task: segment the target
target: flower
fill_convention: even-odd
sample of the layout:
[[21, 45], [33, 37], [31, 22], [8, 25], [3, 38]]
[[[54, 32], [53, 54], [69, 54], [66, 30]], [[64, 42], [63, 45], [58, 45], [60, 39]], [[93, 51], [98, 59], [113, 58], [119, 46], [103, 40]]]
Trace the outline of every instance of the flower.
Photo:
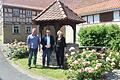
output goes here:
[[84, 68], [82, 68], [77, 71], [81, 73], [84, 72]]
[[93, 49], [92, 52], [93, 53], [95, 53], [97, 51]]
[[65, 53], [65, 57], [68, 57], [70, 55], [66, 54]]
[[117, 52], [116, 55], [117, 57], [119, 54], [119, 52]]
[[75, 63], [75, 65], [79, 63], [76, 59], [73, 63], [74, 65]]
[[102, 65], [102, 63], [97, 63], [95, 67], [95, 69], [99, 69]]
[[117, 60], [114, 58], [112, 58], [112, 62], [115, 62]]
[[108, 57], [107, 56], [106, 61], [110, 61], [110, 58]]
[[74, 55], [75, 53], [76, 52], [71, 52], [71, 55]]
[[84, 67], [85, 66], [88, 66], [90, 63], [90, 61], [85, 61], [87, 62], [83, 62]]
[[74, 47], [70, 47], [69, 51], [72, 51], [76, 49]]
[[78, 58], [78, 62], [81, 62], [83, 60], [79, 59]]
[[113, 62], [110, 64], [113, 66], [115, 66], [115, 63]]
[[94, 68], [90, 67], [86, 67], [85, 70], [85, 71], [89, 73], [93, 73], [94, 72]]

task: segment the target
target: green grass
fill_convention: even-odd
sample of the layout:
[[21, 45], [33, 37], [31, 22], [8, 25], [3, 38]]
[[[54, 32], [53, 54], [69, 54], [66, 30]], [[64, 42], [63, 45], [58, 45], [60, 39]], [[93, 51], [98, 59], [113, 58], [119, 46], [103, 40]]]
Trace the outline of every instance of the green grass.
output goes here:
[[45, 76], [53, 78], [60, 80], [67, 80], [67, 75], [65, 75], [66, 71], [66, 70], [54, 68], [44, 68], [40, 65], [36, 65], [38, 66], [35, 68], [28, 69], [27, 62], [27, 60], [29, 59], [26, 58], [22, 59], [14, 60], [14, 62], [15, 64], [20, 66], [22, 69], [26, 70], [31, 73], [35, 75], [39, 75], [37, 76], [41, 75], [39, 76]]

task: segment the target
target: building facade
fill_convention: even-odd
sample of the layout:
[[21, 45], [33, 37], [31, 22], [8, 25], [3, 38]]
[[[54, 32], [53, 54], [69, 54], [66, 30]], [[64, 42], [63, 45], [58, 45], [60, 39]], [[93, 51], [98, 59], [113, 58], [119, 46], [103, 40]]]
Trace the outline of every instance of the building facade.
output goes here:
[[[104, 1], [100, 3], [95, 4], [88, 6], [83, 7], [75, 10], [77, 14], [78, 12], [79, 16], [80, 14], [81, 16], [86, 22], [81, 24], [78, 24], [76, 28], [77, 33], [79, 32], [80, 28], [88, 25], [97, 24], [116, 24], [120, 25], [120, 0], [107, 0], [109, 1]], [[78, 38], [77, 34], [76, 35]]]
[[43, 10], [28, 7], [24, 6], [11, 5], [2, 3], [1, 1], [0, 4], [0, 39], [2, 43], [10, 43], [14, 41], [15, 39], [19, 41], [26, 41], [27, 34], [28, 36], [31, 32], [32, 27], [38, 27], [38, 25], [34, 25], [32, 22], [32, 18], [36, 16], [38, 15], [36, 14], [38, 14]]
[[[32, 22], [32, 17], [36, 16], [38, 14], [46, 7], [55, 0], [47, 0], [49, 1], [41, 0], [35, 0], [37, 1], [31, 0], [2, 0], [5, 2], [3, 2], [0, 0], [0, 41], [2, 41], [2, 43], [8, 43], [12, 42], [16, 39], [19, 41], [25, 41], [27, 36], [27, 35], [31, 33], [31, 28], [34, 27], [40, 28], [40, 26], [36, 25], [35, 26]], [[81, 27], [85, 25], [95, 24], [102, 23], [111, 23], [120, 24], [120, 0], [60, 0], [82, 17], [86, 22], [82, 24], [78, 24], [76, 28], [76, 37], [80, 27]], [[72, 42], [73, 44], [73, 30], [71, 27], [67, 27], [68, 25], [65, 26], [63, 31], [65, 32], [66, 42], [70, 43]], [[38, 31], [39, 33], [39, 28]], [[41, 7], [43, 8], [40, 8]]]

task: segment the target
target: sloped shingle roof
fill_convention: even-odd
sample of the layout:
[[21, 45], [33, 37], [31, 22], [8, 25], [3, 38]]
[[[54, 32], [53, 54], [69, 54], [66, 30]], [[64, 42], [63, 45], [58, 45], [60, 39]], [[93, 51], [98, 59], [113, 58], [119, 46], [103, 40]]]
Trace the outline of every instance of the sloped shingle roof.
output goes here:
[[33, 19], [36, 21], [49, 21], [58, 20], [56, 21], [61, 20], [69, 20], [74, 21], [78, 23], [78, 22], [81, 23], [79, 22], [84, 22], [84, 20], [82, 20], [79, 16], [66, 6], [58, 0], [58, 1], [53, 2], [50, 6], [41, 12], [38, 16]]
[[120, 9], [120, 0], [110, 0], [106, 1], [99, 3], [93, 5], [80, 8], [75, 10], [76, 13], [83, 15], [87, 15], [91, 14], [100, 13], [104, 12], [111, 11], [115, 10]]

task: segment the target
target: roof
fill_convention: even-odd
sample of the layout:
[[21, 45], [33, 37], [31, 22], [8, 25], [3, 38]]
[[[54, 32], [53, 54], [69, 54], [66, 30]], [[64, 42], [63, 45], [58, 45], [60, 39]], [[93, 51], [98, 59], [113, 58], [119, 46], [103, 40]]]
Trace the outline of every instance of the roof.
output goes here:
[[45, 0], [47, 1], [43, 0], [2, 0], [4, 5], [14, 6], [19, 7], [32, 8], [30, 9], [34, 8], [32, 9], [42, 10], [40, 9], [44, 10], [42, 9], [46, 7], [47, 5], [48, 7], [48, 3], [49, 4], [55, 0]]
[[3, 6], [9, 6], [22, 8], [32, 9], [37, 10], [43, 10], [45, 8], [39, 8], [41, 7], [37, 8], [39, 7], [33, 7], [24, 5], [20, 5], [16, 4], [17, 5], [11, 4], [3, 3]]
[[[32, 8], [32, 7], [36, 9], [37, 8], [38, 9], [42, 9], [47, 7], [48, 5], [54, 1], [56, 0], [2, 0], [4, 4], [8, 4], [16, 6], [28, 7], [29, 9], [29, 7]], [[68, 8], [75, 9], [89, 5], [90, 5], [101, 2], [105, 1], [109, 1], [107, 0], [59, 0], [64, 3], [68, 6], [70, 7]]]
[[78, 23], [83, 22], [85, 21], [82, 19], [75, 13], [61, 2], [59, 0], [54, 2], [44, 10], [37, 16], [32, 20], [39, 21], [39, 22], [42, 21], [42, 22], [45, 21], [55, 21], [66, 20], [67, 21], [68, 20], [73, 21]]
[[93, 14], [106, 12], [120, 9], [120, 0], [109, 0], [107, 1], [106, 1], [99, 3], [93, 5], [80, 8], [75, 10], [75, 12], [79, 14], [85, 16], [83, 15], [88, 15]]

